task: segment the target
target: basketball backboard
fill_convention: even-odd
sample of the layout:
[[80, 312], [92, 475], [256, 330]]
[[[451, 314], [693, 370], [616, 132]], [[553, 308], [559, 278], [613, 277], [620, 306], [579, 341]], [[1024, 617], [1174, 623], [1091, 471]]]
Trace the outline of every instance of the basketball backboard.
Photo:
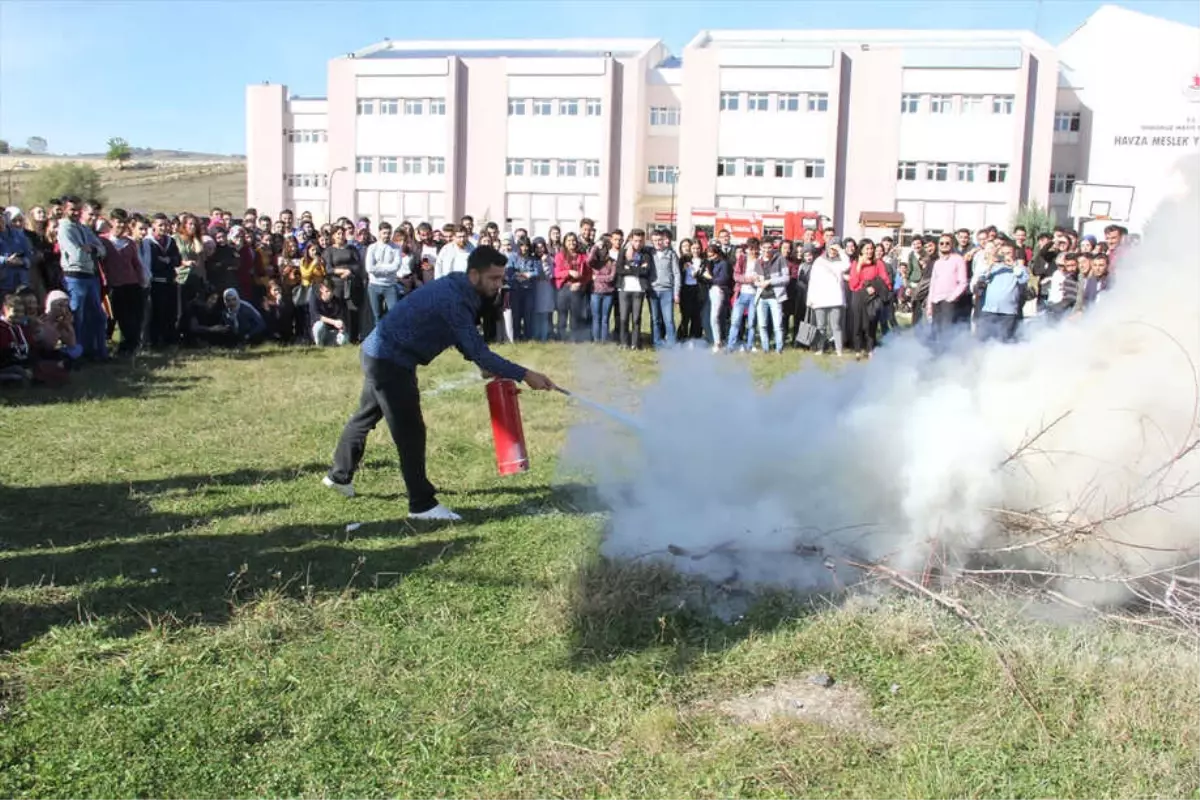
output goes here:
[[1068, 215], [1075, 219], [1101, 219], [1119, 221], [1127, 221], [1130, 217], [1134, 194], [1134, 187], [1128, 186], [1082, 183], [1078, 182], [1074, 184]]

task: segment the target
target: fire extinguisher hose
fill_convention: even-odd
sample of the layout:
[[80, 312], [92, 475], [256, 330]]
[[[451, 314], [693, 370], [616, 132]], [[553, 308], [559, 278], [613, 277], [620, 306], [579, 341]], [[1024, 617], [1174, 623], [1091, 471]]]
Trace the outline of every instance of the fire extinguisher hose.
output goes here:
[[639, 421], [625, 413], [579, 395], [564, 388], [555, 386], [556, 390], [566, 396], [573, 399], [581, 404], [600, 412], [627, 427], [640, 432], [644, 428]]

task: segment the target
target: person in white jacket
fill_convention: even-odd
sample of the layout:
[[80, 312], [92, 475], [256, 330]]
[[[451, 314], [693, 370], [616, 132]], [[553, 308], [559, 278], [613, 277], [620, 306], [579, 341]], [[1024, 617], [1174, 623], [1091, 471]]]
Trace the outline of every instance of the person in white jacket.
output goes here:
[[386, 312], [396, 306], [403, 294], [399, 281], [411, 274], [411, 253], [403, 231], [394, 232], [388, 223], [381, 223], [379, 227], [379, 238], [366, 249], [365, 266], [368, 276], [368, 299], [376, 325]]
[[470, 254], [474, 249], [474, 245], [468, 241], [468, 231], [465, 227], [460, 225], [455, 231], [453, 241], [443, 246], [438, 254], [434, 269], [435, 280], [454, 272], [466, 273], [467, 269], [467, 261]]
[[841, 239], [834, 237], [825, 242], [825, 252], [813, 262], [810, 274], [807, 295], [808, 307], [814, 311], [814, 323], [824, 336], [826, 341], [832, 340], [838, 357], [842, 357], [843, 345], [842, 323], [845, 298], [844, 288], [851, 265], [849, 260], [841, 253]]

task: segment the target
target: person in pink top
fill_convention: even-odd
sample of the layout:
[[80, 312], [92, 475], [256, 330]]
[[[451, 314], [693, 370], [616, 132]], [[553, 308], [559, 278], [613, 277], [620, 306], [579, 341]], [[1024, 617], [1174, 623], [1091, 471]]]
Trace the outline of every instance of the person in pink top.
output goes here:
[[[553, 278], [557, 293], [556, 301], [558, 336], [561, 342], [571, 341], [578, 342], [585, 340], [589, 331], [583, 317], [583, 310], [586, 299], [586, 293], [593, 278], [587, 255], [582, 249], [576, 233], [569, 233], [562, 239], [562, 248], [555, 255]], [[568, 316], [570, 328], [568, 332]]]
[[942, 234], [938, 241], [938, 259], [932, 264], [929, 292], [926, 304], [926, 315], [932, 320], [932, 332], [935, 339], [940, 339], [945, 331], [959, 319], [957, 310], [960, 300], [968, 288], [969, 282], [966, 262], [961, 255], [954, 251], [954, 240], [950, 234]]

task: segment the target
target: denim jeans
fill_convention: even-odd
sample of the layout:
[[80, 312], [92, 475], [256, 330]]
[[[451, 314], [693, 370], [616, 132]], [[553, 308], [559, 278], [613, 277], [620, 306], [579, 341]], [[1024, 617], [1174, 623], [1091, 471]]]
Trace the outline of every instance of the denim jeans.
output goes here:
[[754, 345], [754, 333], [756, 317], [755, 289], [743, 287], [735, 300], [732, 312], [728, 345], [728, 349], [732, 350], [739, 346], [739, 341], [742, 328], [742, 319], [744, 313], [746, 317], [746, 332], [744, 349], [752, 349]]
[[821, 350], [830, 342], [834, 344], [836, 353], [840, 356], [843, 351], [843, 337], [842, 324], [843, 308], [839, 306], [834, 307], [814, 308], [814, 323], [824, 336], [824, 342]]
[[785, 334], [783, 324], [783, 307], [781, 301], [775, 298], [759, 299], [757, 311], [759, 338], [764, 352], [769, 352], [770, 346], [767, 329], [768, 315], [773, 326], [776, 352], [783, 353]]
[[107, 316], [103, 308], [100, 291], [100, 281], [98, 277], [79, 277], [65, 276], [64, 280], [69, 298], [78, 343], [82, 346], [84, 355], [90, 358], [107, 358]]
[[674, 294], [672, 290], [652, 290], [648, 296], [650, 303], [652, 323], [652, 335], [654, 347], [660, 347], [665, 343], [669, 347], [673, 347], [676, 343], [675, 315], [674, 304]]
[[532, 337], [536, 342], [544, 343], [548, 341], [550, 330], [550, 312], [534, 312], [533, 317]]
[[528, 285], [514, 284], [509, 295], [509, 307], [512, 313], [514, 338], [518, 341], [527, 341], [534, 337], [534, 329], [535, 289], [532, 284]]
[[401, 297], [399, 287], [393, 285], [368, 284], [367, 290], [369, 303], [376, 326], [381, 321], [385, 313], [395, 307]]
[[726, 289], [715, 285], [709, 288], [708, 301], [708, 312], [706, 324], [709, 330], [711, 343], [715, 345], [721, 345], [725, 321], [728, 309]]
[[321, 347], [327, 346], [330, 342], [330, 338], [338, 346], [342, 346], [346, 344], [348, 340], [345, 332], [336, 330], [322, 321], [317, 321], [312, 327], [313, 339], [316, 346]]
[[590, 302], [592, 339], [596, 343], [604, 343], [610, 341], [612, 333], [612, 328], [610, 321], [613, 310], [613, 293], [599, 294], [592, 293]]

